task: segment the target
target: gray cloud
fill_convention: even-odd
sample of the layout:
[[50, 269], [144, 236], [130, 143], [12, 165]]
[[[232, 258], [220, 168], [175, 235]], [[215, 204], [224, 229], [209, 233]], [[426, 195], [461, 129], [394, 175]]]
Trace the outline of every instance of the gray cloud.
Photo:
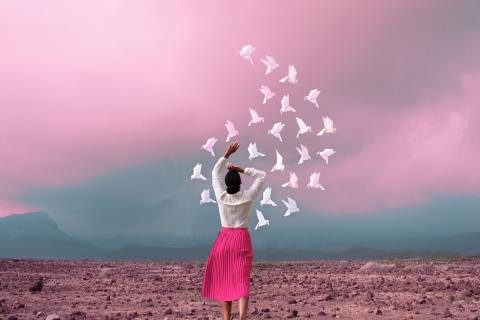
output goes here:
[[[210, 188], [210, 181], [190, 181], [189, 174], [194, 163], [189, 157], [179, 157], [174, 159], [166, 158], [159, 161], [117, 170], [76, 185], [54, 188], [44, 188], [31, 191], [20, 199], [29, 204], [45, 208], [65, 231], [83, 239], [89, 239], [106, 247], [116, 247], [123, 244], [135, 244], [181, 246], [211, 243], [219, 230], [220, 224], [217, 205], [199, 206], [199, 194], [203, 188]], [[394, 245], [400, 241], [414, 237], [433, 237], [465, 232], [478, 231], [480, 198], [468, 197], [457, 198], [449, 196], [440, 196], [427, 203], [410, 207], [393, 209], [375, 214], [353, 213], [345, 215], [334, 215], [303, 210], [300, 214], [283, 218], [284, 207], [262, 207], [262, 211], [271, 222], [271, 227], [254, 231], [256, 216], [252, 214], [250, 224], [254, 246], [261, 248], [320, 248], [326, 250], [334, 250], [356, 245], [383, 246]], [[204, 172], [209, 174], [214, 160], [207, 155], [200, 158], [206, 163]]]

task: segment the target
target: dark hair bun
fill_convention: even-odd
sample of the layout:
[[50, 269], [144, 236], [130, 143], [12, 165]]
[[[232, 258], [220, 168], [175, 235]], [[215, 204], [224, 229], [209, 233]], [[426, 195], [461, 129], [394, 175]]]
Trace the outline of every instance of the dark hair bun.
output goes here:
[[228, 188], [226, 189], [227, 193], [231, 194], [235, 194], [236, 193], [240, 190], [240, 186], [238, 185], [231, 185], [226, 187]]

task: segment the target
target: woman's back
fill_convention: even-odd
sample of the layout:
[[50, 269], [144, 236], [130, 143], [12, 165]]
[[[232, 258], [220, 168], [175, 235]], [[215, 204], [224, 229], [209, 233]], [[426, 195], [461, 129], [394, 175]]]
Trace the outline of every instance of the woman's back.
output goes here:
[[225, 166], [228, 159], [222, 156], [217, 161], [212, 171], [212, 184], [218, 205], [221, 222], [222, 227], [231, 227], [233, 228], [248, 227], [251, 205], [259, 193], [266, 177], [266, 172], [259, 170], [250, 167], [243, 169], [243, 173], [255, 179], [251, 186], [246, 190], [241, 190], [236, 193], [232, 194], [227, 193], [226, 189], [222, 183], [222, 170]]

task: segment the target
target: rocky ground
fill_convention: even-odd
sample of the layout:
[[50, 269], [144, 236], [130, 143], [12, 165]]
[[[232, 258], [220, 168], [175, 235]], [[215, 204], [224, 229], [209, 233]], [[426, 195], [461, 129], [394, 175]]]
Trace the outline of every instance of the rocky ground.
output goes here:
[[[397, 261], [368, 263], [363, 261], [254, 262], [251, 277], [249, 319], [276, 319], [297, 318], [326, 319], [331, 318], [354, 319], [476, 319], [480, 316], [480, 259], [465, 259], [450, 261]], [[114, 262], [83, 260], [72, 261], [52, 260], [0, 260], [0, 320], [29, 319], [193, 319], [221, 319], [218, 301], [201, 298], [200, 292], [203, 274], [203, 262], [170, 261]], [[41, 276], [43, 280], [43, 286], [37, 284], [37, 290], [31, 293], [30, 289]], [[233, 303], [234, 319], [238, 319], [237, 301]]]

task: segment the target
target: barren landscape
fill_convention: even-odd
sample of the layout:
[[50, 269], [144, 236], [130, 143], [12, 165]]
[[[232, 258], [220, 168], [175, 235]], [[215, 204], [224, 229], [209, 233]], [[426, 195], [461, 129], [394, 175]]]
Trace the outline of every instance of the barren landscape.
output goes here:
[[[477, 319], [480, 314], [480, 259], [458, 259], [454, 260], [403, 260], [378, 262], [358, 261], [334, 261], [254, 262], [251, 277], [249, 319], [275, 319], [298, 318], [324, 319], [331, 318], [354, 319]], [[132, 262], [80, 260], [29, 260], [8, 259], [0, 261], [0, 320], [27, 319], [222, 319], [217, 301], [202, 298], [200, 294], [204, 263], [200, 261], [154, 261]], [[238, 319], [237, 301], [233, 303], [234, 319]], [[42, 277], [44, 286], [31, 287]]]

